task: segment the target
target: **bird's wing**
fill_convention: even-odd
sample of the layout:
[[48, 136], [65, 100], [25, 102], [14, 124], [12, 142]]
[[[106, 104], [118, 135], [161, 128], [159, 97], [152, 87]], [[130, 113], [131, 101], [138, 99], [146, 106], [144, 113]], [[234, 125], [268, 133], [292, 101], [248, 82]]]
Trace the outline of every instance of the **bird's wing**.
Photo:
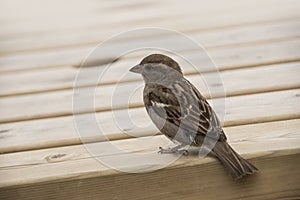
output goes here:
[[215, 112], [211, 107], [204, 97], [201, 94], [196, 87], [187, 80], [186, 80], [189, 85], [191, 86], [193, 91], [197, 97], [200, 106], [200, 103], [206, 112], [203, 113], [207, 122], [209, 122], [210, 126], [209, 125], [209, 130], [206, 130], [208, 134], [212, 133], [212, 136], [213, 137], [215, 137], [213, 134], [216, 133], [218, 134], [219, 140], [223, 141], [227, 139], [225, 134], [223, 131], [222, 126]]
[[[167, 121], [180, 127], [188, 132], [196, 132], [196, 134], [200, 134], [203, 136], [208, 135], [209, 137], [213, 129], [220, 129], [222, 134], [222, 129], [219, 124], [218, 118], [206, 100], [202, 96], [198, 90], [190, 83], [184, 79], [184, 81], [180, 80], [169, 86], [168, 88], [160, 85], [152, 85], [148, 86], [148, 91], [144, 96], [144, 100], [149, 107], [151, 107], [156, 114]], [[212, 135], [214, 137], [216, 136]]]

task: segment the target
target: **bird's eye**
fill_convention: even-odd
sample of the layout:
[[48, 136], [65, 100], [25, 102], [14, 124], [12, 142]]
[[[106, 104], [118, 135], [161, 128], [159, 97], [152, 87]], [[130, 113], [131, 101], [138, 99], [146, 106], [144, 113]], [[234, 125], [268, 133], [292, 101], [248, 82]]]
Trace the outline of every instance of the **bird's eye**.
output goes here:
[[150, 65], [146, 65], [145, 68], [146, 71], [150, 71], [151, 70], [151, 66]]

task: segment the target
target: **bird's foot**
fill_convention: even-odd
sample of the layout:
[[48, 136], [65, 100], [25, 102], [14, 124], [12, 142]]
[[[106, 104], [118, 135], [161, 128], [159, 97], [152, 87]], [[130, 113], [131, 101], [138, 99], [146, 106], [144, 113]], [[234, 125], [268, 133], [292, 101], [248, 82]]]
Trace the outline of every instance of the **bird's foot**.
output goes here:
[[180, 149], [176, 146], [177, 147], [169, 148], [171, 147], [164, 149], [166, 148], [159, 147], [159, 149], [158, 153], [165, 154], [180, 154], [186, 156], [189, 154], [188, 150], [184, 149]]

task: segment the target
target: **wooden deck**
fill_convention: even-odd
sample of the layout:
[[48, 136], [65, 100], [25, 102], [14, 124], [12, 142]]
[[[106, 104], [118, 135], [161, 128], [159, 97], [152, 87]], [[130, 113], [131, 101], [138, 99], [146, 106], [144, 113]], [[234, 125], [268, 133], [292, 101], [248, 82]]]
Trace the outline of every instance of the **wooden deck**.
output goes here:
[[[107, 1], [77, 0], [73, 1], [2, 0], [0, 6], [0, 199], [194, 199], [300, 199], [300, 7], [300, 2], [296, 0], [264, 0], [240, 1], [236, 0], [218, 1], [168, 1], [149, 0]], [[128, 156], [130, 152], [155, 152], [159, 147], [168, 144], [168, 139], [159, 134], [152, 136], [158, 131], [152, 127], [131, 135], [122, 132], [115, 123], [111, 104], [114, 87], [124, 73], [146, 55], [142, 53], [115, 61], [108, 76], [102, 79], [101, 93], [96, 93], [95, 107], [98, 124], [105, 129], [105, 134], [113, 144], [128, 152], [123, 154], [112, 152], [106, 149], [107, 143], [103, 137], [80, 138], [75, 129], [72, 104], [74, 81], [81, 62], [96, 45], [114, 35], [133, 28], [151, 26], [177, 30], [189, 36], [203, 45], [218, 68], [226, 94], [226, 112], [224, 126], [231, 145], [260, 169], [259, 173], [234, 182], [216, 159], [210, 157], [202, 159], [192, 155], [182, 158], [162, 169], [146, 173], [126, 173], [110, 168], [94, 158], [81, 142], [81, 138], [103, 149], [103, 153], [97, 157], [108, 157], [119, 161]], [[142, 123], [149, 123], [140, 96], [129, 104], [119, 101], [116, 106], [120, 110], [130, 109], [132, 117]], [[216, 101], [224, 99], [224, 94], [210, 92], [199, 79], [199, 75], [193, 68], [182, 65], [184, 73], [207, 97]], [[146, 154], [143, 162], [123, 163], [125, 167], [133, 169], [145, 169], [163, 155], [155, 154]], [[143, 84], [139, 76], [133, 76], [119, 84], [126, 88], [134, 88]], [[115, 43], [116, 48], [141, 39], [137, 36]], [[95, 73], [106, 65], [85, 68], [88, 73]], [[95, 87], [87, 78], [79, 87], [85, 88]], [[190, 56], [196, 50], [183, 48], [178, 50]], [[169, 35], [148, 35], [162, 40], [167, 39]], [[84, 107], [79, 114], [83, 115], [93, 112]], [[208, 75], [213, 72], [204, 68], [202, 73]], [[211, 91], [217, 90], [220, 85], [212, 85]], [[93, 130], [87, 124], [86, 128]]]

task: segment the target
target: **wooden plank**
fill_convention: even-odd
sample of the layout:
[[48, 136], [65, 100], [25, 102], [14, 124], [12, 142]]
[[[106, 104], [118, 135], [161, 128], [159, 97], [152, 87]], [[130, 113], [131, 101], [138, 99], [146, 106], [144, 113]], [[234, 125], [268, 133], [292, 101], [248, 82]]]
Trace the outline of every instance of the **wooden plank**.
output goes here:
[[[61, 68], [51, 68], [43, 70], [29, 71], [25, 71], [21, 73], [14, 73], [2, 74], [0, 80], [0, 97], [11, 96], [15, 95], [28, 94], [68, 89], [72, 90], [78, 69], [71, 67], [63, 67]], [[228, 77], [228, 80], [225, 80], [226, 84], [235, 83], [229, 80], [240, 80], [239, 76], [244, 77], [243, 72], [247, 74], [250, 73], [252, 78], [256, 76], [254, 73], [258, 73], [258, 80], [264, 81], [270, 84], [276, 84], [276, 88], [272, 89], [289, 89], [299, 85], [299, 81], [297, 77], [299, 74], [299, 62], [291, 63], [265, 66], [247, 71], [247, 69], [227, 72], [224, 71], [220, 74], [223, 79], [227, 79], [224, 75], [228, 76], [232, 73], [234, 77]], [[105, 76], [101, 80], [101, 85], [116, 84], [116, 83], [138, 81], [142, 78], [133, 74], [129, 74], [121, 80], [123, 75], [128, 73], [129, 68], [140, 61], [137, 59], [122, 60], [111, 65], [106, 72]], [[219, 70], [223, 70], [230, 69], [230, 67], [237, 67], [239, 61], [230, 60], [232, 61], [230, 66], [227, 62], [225, 54], [223, 57], [219, 56]], [[199, 73], [191, 66], [182, 59], [175, 57], [174, 59], [178, 60], [182, 67], [185, 74], [192, 74]], [[265, 78], [262, 73], [274, 73], [274, 77], [282, 76], [290, 78], [288, 79], [279, 79], [273, 82], [272, 77]], [[90, 74], [100, 73], [97, 67], [88, 68], [82, 69], [83, 73]], [[90, 86], [95, 84], [87, 77], [85, 80], [80, 82], [77, 86]], [[204, 73], [212, 69], [208, 68], [203, 62], [199, 61], [203, 66], [200, 72]], [[264, 89], [266, 87], [261, 87], [258, 85], [251, 92], [257, 92], [257, 90], [269, 91]], [[227, 91], [228, 95], [230, 96], [234, 94], [241, 94], [241, 89], [237, 92], [231, 91]], [[228, 49], [224, 49], [223, 54], [229, 53]], [[230, 90], [231, 86], [225, 86], [226, 90]], [[218, 60], [218, 55], [214, 56], [214, 60]], [[224, 65], [221, 64], [223, 59]], [[238, 55], [239, 57], [243, 57], [242, 55]], [[196, 55], [194, 59], [198, 59]], [[264, 60], [267, 56], [263, 56]], [[201, 82], [201, 87], [204, 85]]]
[[[120, 199], [124, 198], [133, 199], [144, 199], [148, 200], [153, 199], [185, 199], [189, 200], [194, 199], [256, 199], [299, 199], [299, 187], [298, 176], [299, 154], [285, 155], [281, 155], [276, 152], [272, 152], [267, 156], [263, 155], [258, 161], [250, 160], [260, 167], [265, 173], [256, 178], [248, 178], [244, 181], [234, 182], [223, 173], [221, 167], [210, 163], [190, 166], [184, 168], [180, 168], [161, 170], [153, 173], [116, 175], [87, 178], [71, 181], [67, 179], [57, 182], [50, 182], [3, 188], [0, 195], [2, 199], [17, 199], [19, 194], [23, 199], [42, 199], [46, 198], [57, 199], [71, 198], [76, 199], [80, 198], [91, 199]], [[183, 185], [178, 183], [182, 180], [189, 180]]]
[[[63, 117], [14, 123], [1, 124], [0, 127], [2, 140], [0, 140], [0, 153], [28, 150], [68, 145], [80, 144], [81, 142], [77, 133], [74, 127], [74, 117]], [[226, 109], [225, 126], [231, 126], [252, 123], [256, 123], [280, 120], [294, 119], [300, 117], [299, 94], [299, 90], [284, 91], [251, 95], [232, 97], [226, 99]], [[158, 131], [150, 122], [150, 120], [144, 108], [137, 108], [128, 110], [132, 121], [146, 128], [134, 129], [131, 125], [117, 124], [114, 116], [122, 115], [125, 110], [110, 112], [101, 112], [96, 114], [96, 117], [103, 133], [111, 140], [122, 139], [130, 137], [136, 137], [154, 135]], [[105, 141], [105, 137], [98, 135], [88, 136], [84, 137], [85, 141], [93, 142], [98, 141]], [[93, 124], [86, 120], [82, 124], [86, 130], [92, 130]], [[91, 117], [83, 115], [81, 119]]]
[[[220, 69], [224, 69], [242, 67], [263, 64], [299, 60], [299, 56], [297, 53], [299, 50], [299, 44], [300, 40], [292, 40], [288, 41], [274, 42], [270, 44], [257, 44], [249, 46], [238, 46], [230, 47], [229, 53], [225, 47], [225, 49], [221, 48], [212, 50], [209, 51], [210, 55]], [[1, 67], [0, 72], [5, 72], [26, 69], [35, 69], [53, 67], [59, 67], [70, 64], [78, 64], [82, 59], [88, 53], [89, 49], [76, 49], [68, 50], [64, 52], [47, 52], [43, 52], [35, 54], [23, 55], [0, 58]], [[206, 64], [208, 60], [207, 56], [196, 54], [192, 52], [182, 52], [182, 56], [187, 54], [194, 55], [195, 63], [202, 63], [202, 66], [211, 65], [211, 63]], [[143, 57], [145, 53], [139, 54], [139, 60]], [[133, 63], [138, 61], [131, 61], [130, 67]], [[127, 65], [122, 60], [123, 66]], [[120, 66], [120, 63], [116, 64]], [[115, 71], [122, 70], [119, 69]]]
[[[234, 181], [225, 171], [218, 161], [212, 158], [200, 159], [194, 155], [183, 157], [165, 168], [154, 172], [131, 174], [122, 173], [107, 167], [96, 161], [82, 145], [0, 155], [0, 174], [2, 178], [0, 181], [1, 199], [12, 198], [20, 194], [24, 199], [41, 198], [46, 196], [60, 198], [64, 196], [73, 197], [88, 197], [92, 193], [94, 198], [107, 197], [125, 196], [131, 199], [138, 199], [143, 194], [144, 199], [163, 198], [182, 199], [183, 196], [193, 199], [201, 194], [204, 199], [225, 197], [223, 199], [244, 198], [256, 199], [264, 197], [269, 199], [299, 196], [299, 170], [298, 170], [300, 154], [299, 148], [300, 137], [299, 120], [293, 120], [232, 127], [225, 129], [234, 148], [258, 167], [261, 172], [240, 181]], [[108, 149], [103, 149], [101, 155], [93, 155], [99, 157], [109, 157], [113, 159], [123, 160], [123, 164], [135, 170], [147, 167], [152, 163], [157, 164], [164, 158], [172, 157], [175, 155], [161, 155], [156, 153], [158, 146], [169, 143], [165, 136], [154, 136], [142, 140], [138, 138], [111, 142], [116, 146], [129, 152], [150, 152], [139, 160], [127, 162], [126, 158], [130, 158], [133, 154], [115, 154]], [[179, 180], [189, 180], [185, 185], [171, 184]], [[140, 193], [138, 189], [142, 183], [148, 186]], [[98, 147], [105, 146], [104, 142], [92, 144]], [[216, 193], [215, 187], [220, 188], [222, 195]], [[47, 191], [55, 191], [59, 188], [58, 192], [45, 193]], [[270, 183], [275, 183], [271, 188]], [[143, 161], [148, 160], [147, 164]]]
[[[97, 6], [88, 7], [94, 4], [83, 2], [85, 3], [81, 6], [82, 12], [76, 12], [76, 14], [70, 14], [69, 18], [63, 11], [59, 12], [63, 15], [53, 15], [53, 7], [57, 7], [55, 2], [49, 6], [45, 6], [41, 16], [38, 15], [29, 19], [26, 17], [14, 21], [20, 21], [23, 23], [8, 23], [4, 24], [1, 36], [3, 38], [24, 36], [42, 34], [48, 34], [52, 32], [57, 32], [61, 29], [75, 31], [79, 29], [95, 27], [114, 27], [123, 26], [120, 24], [129, 24], [121, 29], [124, 31], [137, 25], [139, 21], [143, 21], [140, 26], [147, 24], [147, 26], [161, 26], [167, 28], [175, 28], [183, 24], [186, 26], [196, 26], [204, 28], [213, 27], [221, 24], [225, 26], [228, 24], [242, 24], [264, 20], [271, 20], [275, 21], [287, 17], [286, 13], [289, 13], [288, 17], [299, 17], [297, 1], [293, 0], [286, 1], [276, 0], [276, 2], [268, 0], [262, 1], [253, 1], [249, 2], [229, 1], [222, 3], [215, 1], [203, 3], [196, 1], [186, 4], [179, 1], [175, 2], [171, 1], [163, 2], [148, 2], [143, 6], [138, 9], [130, 9], [130, 6], [123, 10], [102, 8], [101, 4], [97, 3]], [[172, 18], [176, 18], [176, 24], [168, 23]], [[59, 5], [68, 10], [68, 12], [73, 9], [63, 7], [59, 1]], [[10, 10], [3, 6], [4, 12]], [[119, 28], [115, 33], [121, 32]], [[14, 14], [19, 16], [19, 11]], [[117, 14], [111, 14], [111, 12], [117, 12]], [[74, 8], [78, 9], [75, 3]], [[153, 4], [150, 6], [147, 4]]]
[[[1, 111], [0, 123], [35, 119], [71, 115], [73, 114], [72, 103], [73, 91], [68, 90], [66, 91], [61, 91], [37, 94], [12, 97], [0, 98]], [[103, 86], [96, 90], [95, 97], [95, 108], [97, 112], [111, 110], [111, 103], [114, 103], [114, 109], [122, 109], [127, 108], [127, 106], [133, 107], [142, 106], [142, 99], [141, 90], [138, 90], [133, 99], [129, 98], [135, 88], [142, 86], [140, 82], [134, 82], [119, 85], [118, 89], [118, 93], [115, 93], [115, 86]], [[88, 102], [88, 96], [86, 92], [90, 90], [90, 88], [82, 88], [77, 90], [81, 95], [81, 101]], [[93, 105], [82, 105], [79, 112], [80, 113], [94, 112], [94, 108], [90, 107]], [[220, 85], [216, 85], [214, 89], [211, 89], [212, 94], [219, 95]], [[282, 94], [297, 93], [297, 90], [291, 90], [289, 91], [282, 91]], [[206, 88], [199, 87], [200, 89], [207, 98], [208, 95]], [[296, 96], [287, 100], [291, 102], [298, 101]], [[124, 98], [114, 98], [114, 95], [122, 96]], [[276, 92], [271, 94], [276, 95]], [[199, 86], [196, 82], [195, 85]], [[278, 101], [282, 101], [279, 98]], [[274, 100], [275, 104], [277, 100]], [[268, 96], [269, 94], [264, 94]]]
[[77, 49], [79, 48], [74, 48], [63, 51], [51, 51], [29, 54], [21, 54], [13, 56], [8, 56], [0, 58], [1, 72], [14, 71], [18, 70], [31, 69], [37, 69], [49, 67], [59, 67], [72, 64], [79, 64], [86, 54], [87, 56], [93, 46], [88, 47], [83, 48]]
[[[237, 67], [235, 65], [252, 65], [266, 64], [269, 63], [299, 60], [299, 54], [296, 53], [299, 51], [299, 44], [300, 40], [296, 38], [297, 39], [292, 39], [280, 41], [275, 41], [264, 43], [266, 44], [261, 43], [243, 46], [230, 46], [230, 51], [228, 52], [226, 48], [221, 48], [209, 50], [209, 53], [217, 65], [224, 65], [226, 60], [226, 65], [231, 65], [229, 68]], [[92, 46], [78, 47], [56, 50], [51, 50], [43, 52], [33, 52], [29, 54], [22, 54], [0, 57], [0, 63], [1, 65], [0, 72], [12, 72], [18, 70], [39, 69], [53, 67], [61, 67], [67, 65], [73, 65], [78, 66], [94, 46], [93, 44]], [[175, 42], [169, 45], [175, 45], [171, 48], [177, 49], [180, 54], [184, 56], [195, 53], [192, 49], [188, 49], [188, 47], [183, 47]], [[107, 60], [111, 60], [115, 56], [109, 51], [104, 55], [102, 54], [98, 56], [102, 60], [99, 65], [107, 64]], [[200, 62], [207, 63], [207, 56], [199, 55], [199, 51], [198, 51], [195, 59]], [[121, 43], [114, 46], [106, 46], [109, 48], [120, 48], [120, 45], [128, 45]], [[143, 52], [135, 54], [141, 57], [145, 56]], [[165, 39], [158, 39], [157, 42], [161, 42]]]
[[[0, 122], [8, 122], [34, 119], [69, 115], [73, 114], [72, 106], [73, 90], [67, 90], [65, 91], [59, 91], [29, 95], [5, 97], [0, 99], [0, 104], [2, 108], [0, 112]], [[131, 82], [117, 85], [110, 85], [97, 87], [95, 99], [96, 111], [100, 112], [101, 111], [111, 110], [111, 104], [113, 99], [114, 107], [116, 109], [126, 108], [130, 104], [131, 107], [141, 106], [142, 102], [141, 97], [142, 97], [141, 90], [137, 91], [136, 96], [137, 98], [133, 99], [128, 105], [128, 101], [135, 88], [142, 86], [143, 82]], [[249, 70], [235, 74], [234, 72], [231, 78], [231, 73], [227, 73], [228, 80], [223, 79], [225, 90], [228, 90], [228, 96], [230, 96], [230, 90], [235, 95], [240, 93], [243, 94], [246, 92], [256, 91], [260, 92], [267, 91], [269, 86], [273, 91], [277, 87], [280, 89], [284, 86], [276, 85], [273, 79], [266, 79], [265, 74], [256, 75], [255, 72], [248, 75]], [[218, 79], [214, 79], [214, 73], [211, 77], [207, 76], [207, 80], [213, 79], [209, 88], [204, 83], [205, 79], [200, 79], [203, 77], [196, 76], [191, 80], [207, 98], [210, 91], [212, 96], [221, 96], [220, 91], [222, 91], [222, 85], [219, 85]], [[82, 101], [87, 101], [86, 91], [88, 91], [92, 88], [80, 88], [76, 91], [81, 93]], [[80, 112], [84, 113], [92, 111], [89, 105], [85, 105]], [[295, 84], [287, 81], [287, 88], [292, 85], [292, 88], [298, 87], [298, 80]], [[253, 77], [261, 79], [255, 83], [253, 83]], [[114, 95], [122, 96], [122, 98], [114, 98]], [[227, 84], [235, 88], [233, 89], [228, 88]], [[239, 81], [240, 82], [233, 82], [232, 80]], [[263, 81], [264, 86], [260, 85]], [[116, 88], [119, 93], [115, 92]], [[295, 77], [292, 74], [291, 77]], [[277, 77], [280, 76], [278, 73]], [[236, 83], [236, 85], [231, 83]]]
[[[249, 148], [241, 148], [239, 152], [246, 154], [256, 153], [262, 151], [260, 142], [264, 143], [265, 142], [273, 143], [279, 142], [282, 146], [281, 148], [274, 146], [268, 145], [268, 150], [274, 150], [280, 148], [277, 150], [292, 149], [299, 146], [297, 143], [300, 138], [300, 134], [299, 130], [300, 126], [300, 119], [293, 119], [291, 120], [278, 121], [262, 123], [224, 127], [229, 143], [238, 147], [246, 146], [244, 147], [250, 146], [254, 143], [257, 143], [257, 148], [247, 149]], [[57, 148], [49, 148], [40, 150], [1, 154], [0, 157], [2, 162], [0, 162], [0, 170], [8, 169], [14, 166], [22, 166], [24, 165], [28, 167], [35, 164], [40, 165], [52, 163], [56, 163], [60, 161], [65, 162], [90, 158], [92, 156], [83, 145], [74, 145], [70, 146], [65, 146]], [[138, 136], [135, 138], [130, 138], [126, 140], [111, 140], [109, 141], [127, 152], [152, 151], [157, 151], [159, 146], [172, 146], [172, 143], [163, 135], [143, 137]], [[107, 156], [117, 154], [104, 149], [105, 150], [95, 156], [95, 157], [102, 156]], [[50, 158], [51, 155], [55, 155], [58, 154], [66, 154], [66, 158], [52, 157]], [[97, 146], [103, 143], [104, 147], [106, 140], [98, 143], [90, 144], [88, 145]], [[44, 157], [50, 157], [46, 161]], [[5, 180], [1, 180], [1, 183], [6, 182]], [[294, 141], [290, 144], [287, 141], [290, 141]], [[138, 145], [131, 145], [134, 143]], [[73, 155], [74, 152], [77, 155]]]
[[[246, 24], [235, 26], [231, 26], [220, 28], [216, 27], [216, 28], [203, 31], [202, 29], [198, 30], [193, 26], [183, 27], [179, 26], [176, 30], [184, 33], [191, 37], [206, 47], [221, 46], [225, 45], [257, 41], [270, 40], [275, 40], [299, 36], [299, 31], [300, 23], [298, 18], [296, 19], [291, 19], [280, 21], [250, 24]], [[24, 51], [37, 51], [61, 48], [89, 45], [97, 45], [105, 39], [114, 35], [115, 31], [111, 29], [104, 31], [102, 27], [100, 30], [79, 30], [68, 34], [64, 33], [56, 34], [51, 36], [47, 35], [36, 36], [31, 38], [23, 38], [21, 37], [0, 41], [0, 55], [3, 54], [14, 53]], [[142, 35], [133, 35], [125, 40], [126, 43], [138, 38], [153, 37], [167, 37], [164, 35], [153, 35], [153, 32], [149, 33], [146, 32]]]

